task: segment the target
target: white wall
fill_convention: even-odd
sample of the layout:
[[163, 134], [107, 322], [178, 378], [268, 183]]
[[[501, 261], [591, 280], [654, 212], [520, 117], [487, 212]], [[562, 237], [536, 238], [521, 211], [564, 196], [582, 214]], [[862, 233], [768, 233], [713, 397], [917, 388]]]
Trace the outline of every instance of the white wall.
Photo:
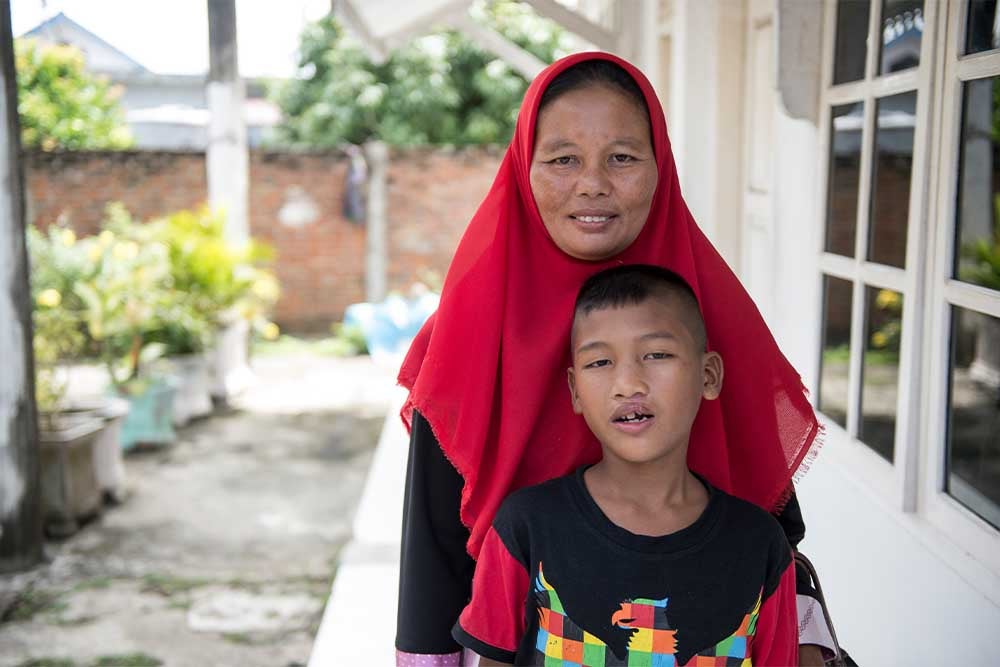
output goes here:
[[[990, 573], [954, 543], [953, 537], [927, 523], [919, 514], [902, 512], [899, 501], [890, 501], [858, 466], [857, 447], [840, 428], [830, 425], [824, 449], [797, 487], [807, 527], [803, 549], [817, 565], [841, 642], [862, 665], [1000, 665], [995, 636], [1000, 629], [1000, 600], [990, 600], [982, 591], [996, 590]], [[773, 207], [776, 238], [774, 257], [766, 258], [776, 269], [774, 306], [769, 320], [780, 346], [810, 387], [815, 387], [818, 362], [822, 297], [818, 263], [825, 206], [820, 197], [825, 176], [820, 131], [812, 122], [792, 119], [780, 107], [775, 110]]]
[[[671, 20], [673, 53], [668, 84], [671, 116], [669, 130], [685, 201], [700, 226], [730, 265], [738, 270], [740, 258], [742, 151], [741, 139], [743, 119], [742, 91], [744, 5], [730, 0], [699, 0], [695, 2], [676, 2]], [[668, 76], [661, 72], [660, 82]]]
[[[797, 488], [808, 531], [802, 549], [813, 559], [819, 571], [841, 642], [861, 665], [997, 665], [996, 635], [1000, 629], [1000, 609], [928, 546], [927, 541], [949, 539], [919, 519], [888, 506], [835, 457], [834, 452], [822, 453]], [[829, 448], [852, 446], [833, 433], [825, 447]]]

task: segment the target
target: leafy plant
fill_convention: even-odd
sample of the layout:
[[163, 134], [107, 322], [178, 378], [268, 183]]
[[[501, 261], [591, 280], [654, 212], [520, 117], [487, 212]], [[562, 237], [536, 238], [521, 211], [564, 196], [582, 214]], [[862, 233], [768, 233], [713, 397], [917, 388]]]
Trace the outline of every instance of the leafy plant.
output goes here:
[[167, 354], [187, 354], [201, 351], [209, 344], [218, 325], [228, 319], [239, 316], [245, 317], [264, 337], [277, 338], [276, 326], [267, 319], [267, 313], [277, 300], [280, 292], [276, 278], [266, 267], [274, 257], [273, 249], [266, 244], [253, 240], [241, 245], [235, 244], [225, 237], [225, 216], [203, 207], [197, 210], [180, 211], [149, 223], [151, 235], [167, 248], [170, 268], [170, 288], [175, 295], [172, 303], [171, 316], [149, 335], [149, 340], [164, 343]]
[[122, 204], [111, 204], [107, 210], [107, 217], [101, 234], [84, 240], [87, 256], [94, 264], [94, 271], [87, 279], [75, 285], [75, 291], [84, 303], [87, 332], [97, 344], [100, 355], [107, 367], [112, 384], [121, 393], [138, 393], [144, 387], [139, 375], [141, 365], [163, 354], [163, 345], [149, 341], [149, 332], [158, 328], [178, 310], [177, 295], [169, 289], [170, 267], [167, 248], [153, 236], [152, 230], [134, 221]]
[[[334, 18], [328, 16], [304, 30], [300, 45], [299, 76], [275, 92], [286, 119], [278, 132], [280, 142], [296, 145], [333, 147], [378, 138], [394, 145], [506, 143], [512, 135], [517, 111], [528, 83], [520, 73], [461, 33], [452, 29], [416, 39], [394, 51], [386, 63], [373, 64], [358, 43], [348, 36]], [[498, 32], [547, 63], [571, 48], [565, 33], [554, 23], [537, 16], [525, 3], [506, 1], [474, 4], [473, 19]]]
[[335, 323], [331, 326], [331, 330], [334, 336], [333, 340], [337, 342], [339, 352], [338, 356], [352, 356], [368, 354], [367, 343], [364, 333], [360, 326], [353, 324], [339, 323]]
[[86, 72], [83, 53], [72, 46], [39, 44], [34, 39], [15, 39], [15, 57], [17, 74], [18, 102], [23, 146], [45, 150], [120, 149], [131, 145], [132, 139], [117, 100], [118, 92], [106, 80]]
[[33, 326], [34, 331], [33, 344], [36, 369], [36, 400], [40, 411], [45, 418], [60, 410], [67, 388], [67, 382], [62, 366], [66, 361], [80, 355], [86, 344], [81, 321], [82, 303], [73, 290], [73, 285], [88, 274], [89, 268], [72, 230], [54, 224], [45, 235], [33, 227], [28, 228], [27, 241], [32, 272]]

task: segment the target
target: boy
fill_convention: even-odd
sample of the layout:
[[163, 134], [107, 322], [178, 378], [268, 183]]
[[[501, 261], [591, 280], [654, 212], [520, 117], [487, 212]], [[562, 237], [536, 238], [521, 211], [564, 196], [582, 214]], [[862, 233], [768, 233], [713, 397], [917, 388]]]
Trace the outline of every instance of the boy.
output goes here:
[[718, 490], [687, 468], [688, 437], [702, 400], [718, 399], [724, 379], [721, 355], [706, 350], [706, 333], [695, 294], [680, 276], [659, 267], [634, 265], [611, 268], [587, 279], [577, 298], [571, 337], [572, 366], [567, 375], [573, 407], [601, 443], [603, 460], [570, 475], [512, 493], [500, 508], [479, 554], [471, 599], [453, 630], [455, 640], [484, 657], [482, 664], [678, 666], [685, 665], [797, 665], [797, 637], [794, 572], [789, 544], [776, 520], [760, 508]]

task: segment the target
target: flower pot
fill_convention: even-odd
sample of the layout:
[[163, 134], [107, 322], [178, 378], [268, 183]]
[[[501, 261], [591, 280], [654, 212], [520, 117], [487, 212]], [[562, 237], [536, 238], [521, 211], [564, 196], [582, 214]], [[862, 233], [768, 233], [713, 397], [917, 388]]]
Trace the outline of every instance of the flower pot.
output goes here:
[[207, 358], [204, 354], [175, 355], [159, 361], [157, 366], [164, 374], [174, 376], [176, 389], [173, 401], [173, 424], [177, 427], [183, 426], [193, 419], [211, 414], [213, 407], [211, 397], [211, 378]]
[[68, 411], [78, 414], [89, 414], [103, 420], [104, 426], [95, 439], [93, 464], [96, 478], [105, 499], [115, 503], [121, 502], [125, 495], [125, 470], [121, 440], [122, 427], [130, 408], [129, 401], [115, 397], [108, 397], [89, 401], [77, 401], [72, 404]]
[[40, 449], [41, 483], [43, 514], [46, 533], [53, 538], [66, 538], [78, 530], [80, 521], [98, 514], [101, 508], [101, 491], [94, 471], [94, 443], [104, 427], [104, 420], [85, 414], [59, 414], [43, 415], [40, 426]]
[[127, 452], [139, 445], [163, 446], [173, 443], [176, 437], [173, 427], [173, 403], [175, 388], [172, 382], [166, 378], [158, 378], [151, 381], [139, 391], [133, 394], [123, 394], [119, 396], [129, 402], [129, 411], [121, 428], [121, 448]]
[[245, 391], [253, 383], [254, 375], [248, 364], [248, 347], [249, 325], [245, 319], [231, 314], [220, 326], [215, 337], [215, 346], [212, 352], [213, 380], [211, 390], [212, 397], [223, 402]]

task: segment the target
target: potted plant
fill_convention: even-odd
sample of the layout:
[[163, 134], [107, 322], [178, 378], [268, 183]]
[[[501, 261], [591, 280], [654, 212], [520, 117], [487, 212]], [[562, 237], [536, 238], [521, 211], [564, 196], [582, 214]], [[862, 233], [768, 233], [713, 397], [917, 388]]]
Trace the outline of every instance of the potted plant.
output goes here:
[[150, 339], [165, 343], [170, 365], [178, 375], [183, 376], [182, 385], [198, 389], [179, 392], [191, 396], [177, 404], [179, 422], [208, 409], [202, 395], [202, 355], [209, 356], [214, 373], [210, 389], [213, 395], [223, 398], [234, 393], [248, 382], [244, 351], [247, 332], [252, 328], [266, 335], [274, 335], [275, 326], [266, 319], [267, 312], [277, 299], [279, 291], [276, 279], [264, 266], [273, 258], [273, 250], [267, 245], [252, 239], [244, 244], [236, 244], [226, 238], [224, 216], [203, 207], [196, 210], [179, 211], [149, 223], [155, 237], [168, 248], [172, 288], [178, 295], [175, 311], [164, 326], [150, 335]]
[[224, 237], [222, 217], [210, 215], [207, 207], [194, 211], [180, 211], [149, 223], [152, 233], [168, 250], [170, 273], [170, 287], [176, 295], [171, 314], [160, 327], [149, 334], [149, 340], [164, 344], [164, 357], [157, 366], [176, 378], [179, 387], [174, 400], [173, 415], [175, 425], [183, 425], [193, 418], [209, 414], [212, 409], [211, 390], [212, 384], [210, 363], [206, 352], [214, 343], [216, 323], [225, 304], [219, 293], [228, 283], [232, 267], [232, 253]]
[[[76, 532], [80, 520], [99, 513], [101, 505], [101, 492], [96, 469], [98, 440], [106, 425], [102, 417], [92, 413], [69, 410], [65, 400], [68, 384], [68, 374], [64, 364], [81, 353], [85, 343], [77, 310], [73, 309], [72, 294], [66, 287], [86, 272], [85, 263], [81, 261], [73, 231], [53, 226], [45, 236], [32, 227], [28, 232], [28, 243], [32, 267], [32, 294], [35, 305], [33, 313], [36, 401], [39, 413], [39, 449], [42, 504], [46, 532], [53, 537], [66, 537]], [[63, 293], [70, 294], [65, 304]]]
[[130, 409], [122, 427], [121, 444], [126, 451], [139, 443], [161, 445], [172, 443], [176, 437], [172, 425], [172, 405], [175, 388], [169, 377], [146, 371], [148, 365], [162, 354], [164, 344], [149, 341], [149, 333], [157, 329], [176, 310], [175, 295], [169, 288], [169, 265], [167, 249], [147, 228], [134, 222], [123, 206], [114, 203], [108, 207], [107, 217], [101, 234], [84, 240], [86, 253], [94, 266], [93, 272], [73, 287], [83, 303], [85, 328], [108, 372], [112, 394], [128, 401]]

